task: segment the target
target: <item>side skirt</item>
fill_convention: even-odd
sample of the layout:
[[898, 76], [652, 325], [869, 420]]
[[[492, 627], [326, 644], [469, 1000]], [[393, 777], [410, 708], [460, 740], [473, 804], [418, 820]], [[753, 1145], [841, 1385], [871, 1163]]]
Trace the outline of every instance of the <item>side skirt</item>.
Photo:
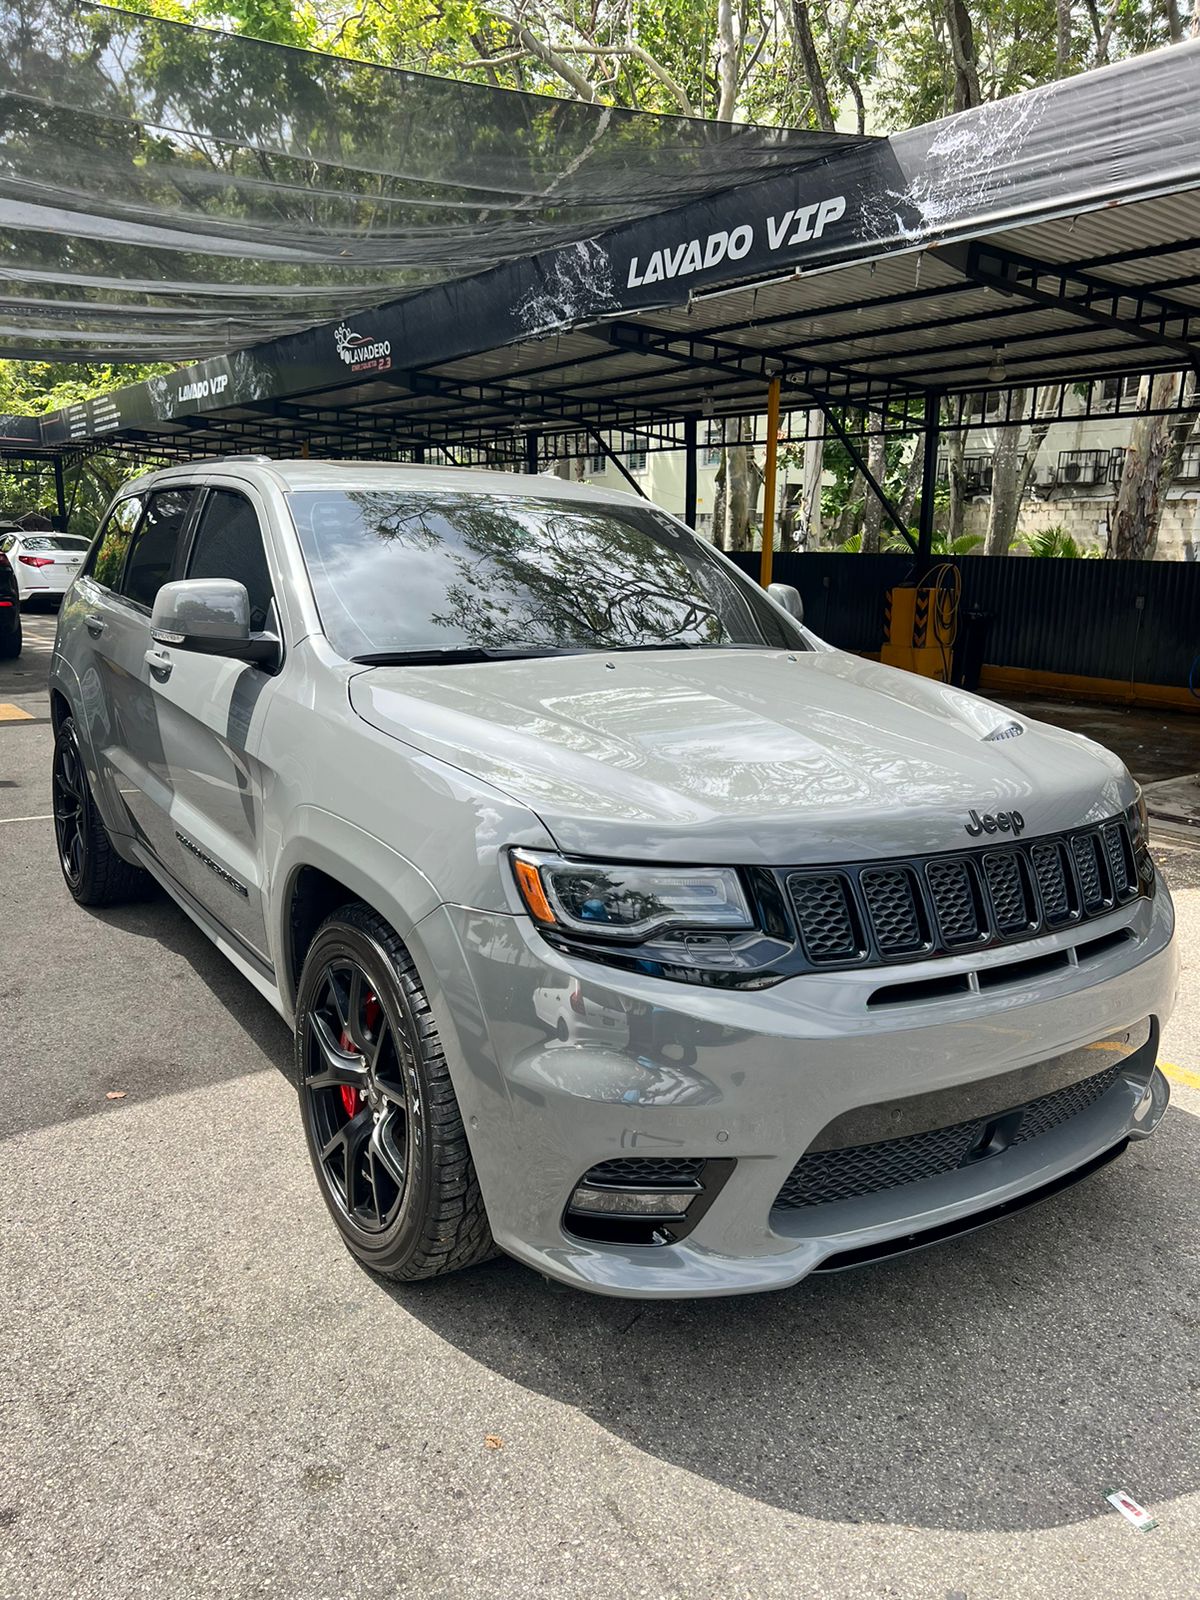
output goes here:
[[215, 918], [181, 885], [169, 873], [154, 854], [137, 841], [131, 841], [131, 853], [142, 866], [211, 940], [241, 974], [268, 1002], [289, 1026], [293, 1019], [276, 982], [275, 969]]

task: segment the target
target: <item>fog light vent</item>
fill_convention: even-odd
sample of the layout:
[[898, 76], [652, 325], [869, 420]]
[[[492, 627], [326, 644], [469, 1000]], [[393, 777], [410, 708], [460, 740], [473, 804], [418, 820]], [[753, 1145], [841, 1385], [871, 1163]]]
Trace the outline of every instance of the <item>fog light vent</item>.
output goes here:
[[613, 1244], [666, 1245], [684, 1236], [708, 1207], [734, 1165], [733, 1161], [692, 1158], [645, 1157], [608, 1160], [587, 1170], [572, 1192], [564, 1216], [564, 1228], [577, 1237]]

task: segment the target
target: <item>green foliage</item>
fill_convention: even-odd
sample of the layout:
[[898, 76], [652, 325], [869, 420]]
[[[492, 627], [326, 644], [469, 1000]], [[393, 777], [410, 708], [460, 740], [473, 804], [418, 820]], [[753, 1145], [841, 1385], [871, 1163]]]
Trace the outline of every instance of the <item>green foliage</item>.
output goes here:
[[[965, 555], [970, 553], [984, 543], [982, 535], [964, 534], [952, 540], [941, 530], [934, 532], [930, 554], [937, 556]], [[895, 528], [887, 528], [881, 531], [880, 550], [885, 553], [905, 553], [910, 551], [910, 545]], [[840, 553], [862, 553], [862, 533], [858, 532], [850, 536], [836, 547]], [[918, 539], [918, 530], [914, 528], [909, 530], [914, 540]]]
[[[0, 415], [43, 416], [61, 408], [171, 370], [166, 364], [133, 367], [0, 360]], [[120, 483], [143, 467], [98, 454], [67, 471], [67, 503], [72, 506], [71, 530], [88, 537], [95, 529], [102, 511]], [[49, 515], [57, 509], [53, 471], [47, 463], [29, 471], [0, 470], [0, 515], [14, 518], [35, 510]]]
[[1054, 525], [1027, 535], [1018, 545], [1033, 557], [1066, 559], [1097, 558], [1103, 553], [1099, 550], [1083, 546], [1061, 525]]

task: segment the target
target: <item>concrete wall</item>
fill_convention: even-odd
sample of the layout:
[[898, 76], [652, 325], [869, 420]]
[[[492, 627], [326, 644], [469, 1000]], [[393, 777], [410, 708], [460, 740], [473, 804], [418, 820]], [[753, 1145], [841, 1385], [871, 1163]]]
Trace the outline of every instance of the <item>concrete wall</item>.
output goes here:
[[[1018, 537], [1054, 527], [1061, 527], [1083, 546], [1102, 550], [1106, 547], [1107, 519], [1115, 504], [1114, 493], [1090, 495], [1068, 492], [1048, 499], [1030, 498], [1023, 502], [1018, 519]], [[1200, 561], [1200, 491], [1189, 488], [1173, 490], [1169, 495], [1163, 513], [1156, 558], [1195, 561]], [[985, 496], [969, 501], [964, 518], [965, 532], [986, 535], [990, 502]]]

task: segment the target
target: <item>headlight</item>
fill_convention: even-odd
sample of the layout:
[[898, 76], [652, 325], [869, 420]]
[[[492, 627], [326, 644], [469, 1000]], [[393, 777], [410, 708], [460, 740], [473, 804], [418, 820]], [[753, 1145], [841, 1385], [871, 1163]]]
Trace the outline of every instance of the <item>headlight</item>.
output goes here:
[[1127, 821], [1134, 850], [1147, 847], [1149, 843], [1148, 813], [1141, 785], [1136, 785], [1136, 800], [1127, 810]]
[[578, 862], [519, 849], [512, 856], [515, 877], [524, 904], [539, 925], [567, 932], [641, 944], [671, 929], [744, 931], [757, 927], [737, 872], [731, 868], [690, 869]]

